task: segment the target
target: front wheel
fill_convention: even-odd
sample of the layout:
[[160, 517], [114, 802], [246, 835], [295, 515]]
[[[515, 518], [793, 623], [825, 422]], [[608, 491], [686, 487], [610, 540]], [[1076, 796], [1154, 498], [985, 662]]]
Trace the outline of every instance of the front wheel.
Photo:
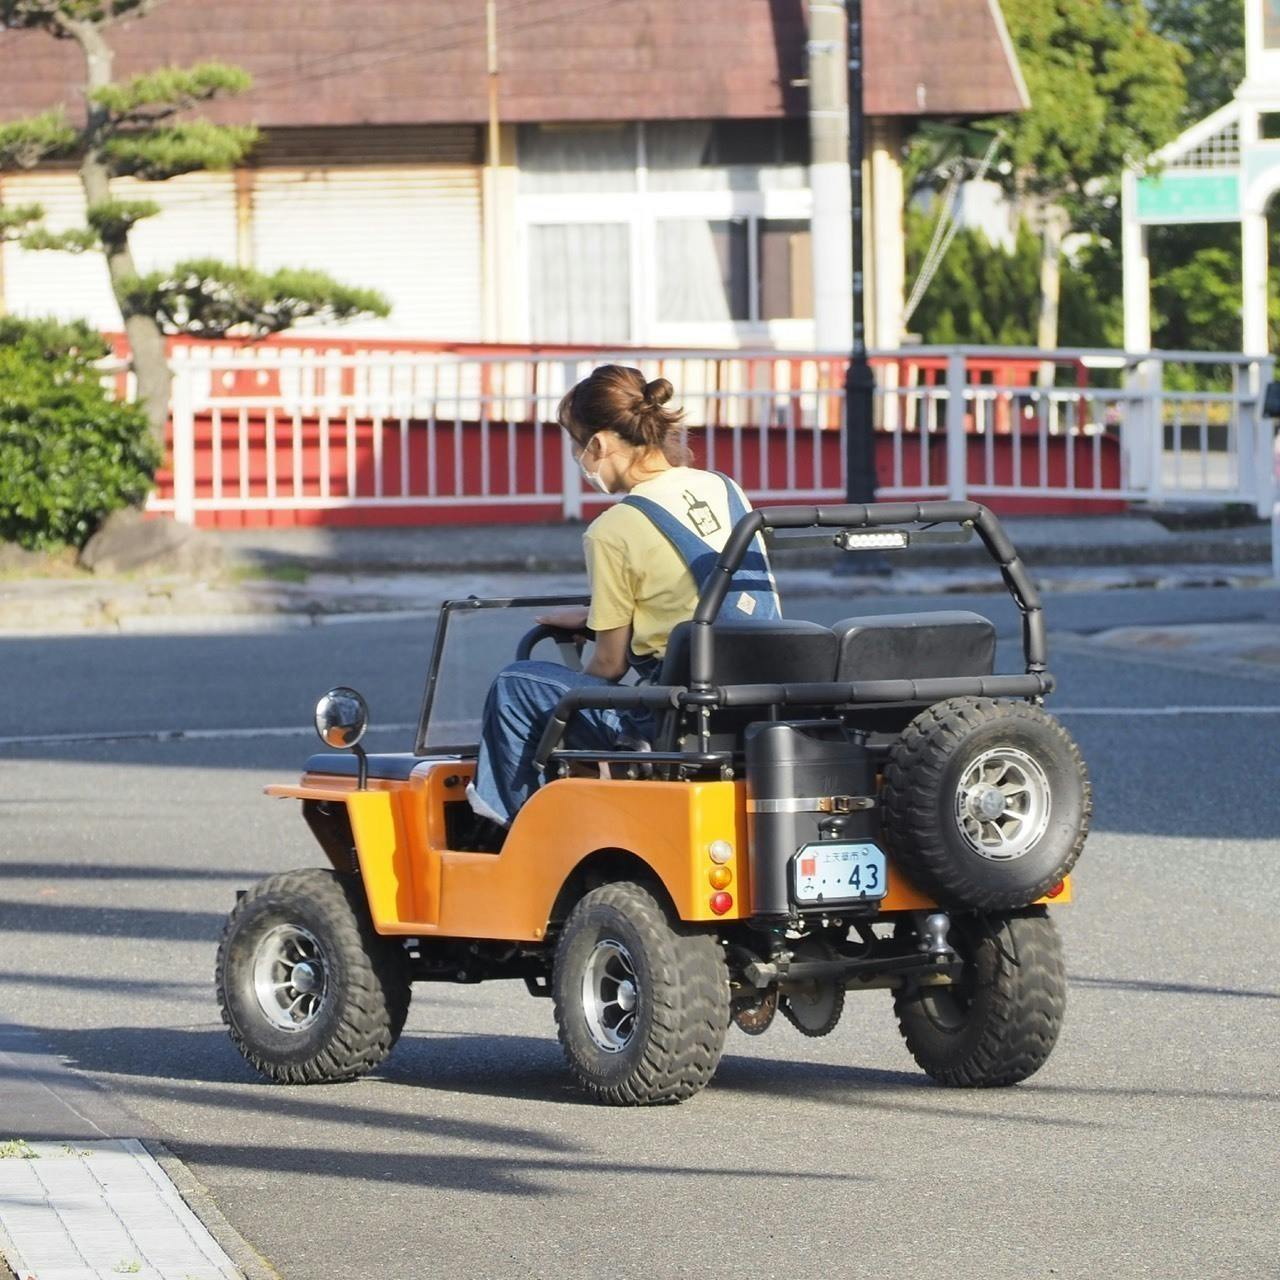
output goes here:
[[623, 882], [602, 886], [583, 896], [566, 922], [554, 957], [553, 992], [558, 1033], [570, 1070], [580, 1085], [594, 1100], [615, 1105], [645, 1105], [683, 1101], [702, 1089], [712, 1077], [720, 1059], [730, 1017], [728, 978], [722, 948], [714, 935], [680, 932], [648, 889], [637, 883]]
[[1016, 1084], [1034, 1074], [1048, 1058], [1058, 1038], [1065, 1010], [1066, 988], [1061, 942], [1053, 922], [1043, 910], [1014, 916], [954, 916], [950, 940], [964, 964], [959, 982], [942, 986], [911, 985], [895, 993], [894, 1005], [900, 1031], [916, 1063], [937, 1082], [951, 1087], [998, 1087]]
[[328, 1083], [356, 1078], [374, 1069], [389, 1053], [405, 1025], [412, 984], [403, 945], [374, 932], [359, 879], [319, 868], [277, 874], [259, 883], [238, 902], [227, 922], [217, 956], [216, 985], [221, 1014], [234, 1044], [253, 1067], [274, 1081], [293, 1084]]

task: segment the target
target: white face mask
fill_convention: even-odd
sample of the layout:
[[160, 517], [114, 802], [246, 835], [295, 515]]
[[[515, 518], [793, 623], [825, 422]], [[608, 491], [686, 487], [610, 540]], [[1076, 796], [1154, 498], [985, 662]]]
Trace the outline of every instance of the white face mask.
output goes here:
[[602, 494], [610, 493], [609, 486], [598, 472], [594, 473], [587, 470], [585, 463], [585, 448], [583, 454], [579, 456], [578, 463], [580, 471], [585, 481]]

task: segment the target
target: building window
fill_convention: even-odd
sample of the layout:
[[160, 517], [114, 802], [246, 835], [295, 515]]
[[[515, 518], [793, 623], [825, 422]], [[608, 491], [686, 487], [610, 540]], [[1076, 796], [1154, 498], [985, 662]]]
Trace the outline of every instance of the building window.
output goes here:
[[529, 230], [531, 326], [532, 341], [591, 345], [629, 342], [631, 337], [630, 227], [623, 223], [579, 223], [560, 225], [534, 225]]
[[518, 134], [519, 178], [520, 191], [533, 194], [568, 192], [581, 193], [634, 191], [637, 187], [638, 132], [635, 123], [578, 126], [523, 125]]
[[766, 320], [813, 318], [814, 313], [812, 279], [811, 236], [809, 222], [798, 220], [771, 220], [761, 220], [758, 226], [759, 278], [759, 319]]
[[749, 260], [749, 226], [746, 218], [712, 221], [690, 218], [660, 220], [657, 224], [658, 291], [656, 313], [659, 322], [696, 323], [743, 321], [751, 319]]

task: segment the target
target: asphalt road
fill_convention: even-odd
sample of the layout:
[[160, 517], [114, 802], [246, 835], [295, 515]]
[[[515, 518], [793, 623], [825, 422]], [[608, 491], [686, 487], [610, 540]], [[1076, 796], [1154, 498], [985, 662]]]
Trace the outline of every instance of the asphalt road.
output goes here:
[[[514, 984], [418, 988], [404, 1039], [375, 1078], [341, 1087], [283, 1088], [261, 1083], [234, 1052], [218, 1021], [211, 983], [216, 938], [235, 891], [267, 872], [321, 861], [293, 805], [261, 798], [263, 782], [293, 775], [313, 744], [308, 734], [0, 745], [0, 1018], [28, 1025], [181, 1155], [233, 1224], [289, 1280], [345, 1275], [887, 1277], [1276, 1276], [1280, 1242], [1273, 1192], [1280, 1176], [1280, 983], [1280, 714], [1280, 678], [1216, 673], [1186, 660], [1095, 650], [1079, 639], [1050, 649], [1061, 690], [1053, 702], [1080, 742], [1095, 780], [1096, 817], [1073, 904], [1059, 912], [1072, 987], [1067, 1022], [1055, 1055], [1034, 1079], [1011, 1091], [961, 1092], [937, 1088], [916, 1070], [899, 1039], [885, 992], [854, 998], [831, 1037], [808, 1041], [782, 1022], [757, 1041], [733, 1031], [720, 1072], [707, 1092], [680, 1108], [625, 1112], [587, 1106], [567, 1082], [547, 1005]], [[317, 691], [340, 680], [363, 688], [382, 724], [415, 718], [431, 629], [420, 622], [382, 622], [270, 634], [0, 641], [0, 738], [305, 726]], [[1050, 627], [1078, 635], [1129, 623], [1280, 619], [1278, 592], [1118, 592], [1050, 600]], [[1017, 633], [1006, 601], [935, 601], [992, 611], [1007, 641]], [[829, 600], [791, 603], [794, 611], [825, 620], [853, 611]], [[1207, 715], [1146, 715], [1172, 705], [1217, 708]], [[407, 734], [383, 732], [373, 745], [406, 747]]]

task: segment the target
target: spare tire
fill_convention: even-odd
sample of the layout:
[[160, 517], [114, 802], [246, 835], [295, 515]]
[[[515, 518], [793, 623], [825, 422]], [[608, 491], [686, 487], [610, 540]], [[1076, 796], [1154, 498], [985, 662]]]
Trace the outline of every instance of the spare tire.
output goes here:
[[1092, 804], [1087, 770], [1075, 742], [1059, 722], [1038, 707], [1026, 703], [998, 702], [983, 698], [955, 698], [929, 707], [911, 722], [891, 749], [885, 772], [885, 837], [900, 869], [921, 890], [931, 894], [943, 905], [1007, 911], [1036, 901], [1062, 880], [1078, 859], [1087, 833]]

